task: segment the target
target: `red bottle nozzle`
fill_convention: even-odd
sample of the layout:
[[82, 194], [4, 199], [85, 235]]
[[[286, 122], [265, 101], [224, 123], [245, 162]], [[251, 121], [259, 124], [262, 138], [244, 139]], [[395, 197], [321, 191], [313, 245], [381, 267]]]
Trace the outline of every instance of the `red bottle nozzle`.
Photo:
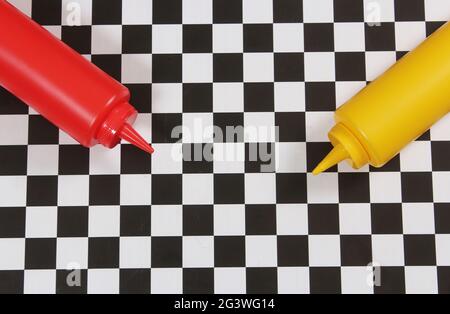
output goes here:
[[123, 127], [118, 134], [119, 137], [129, 143], [137, 147], [150, 154], [151, 154], [155, 151], [154, 150], [148, 142], [129, 124], [127, 122]]

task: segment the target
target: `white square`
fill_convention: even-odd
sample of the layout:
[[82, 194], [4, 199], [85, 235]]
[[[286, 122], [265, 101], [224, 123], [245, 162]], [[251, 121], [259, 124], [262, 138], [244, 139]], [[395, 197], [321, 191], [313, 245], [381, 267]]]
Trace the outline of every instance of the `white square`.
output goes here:
[[273, 4], [272, 0], [243, 0], [243, 23], [273, 23]]
[[425, 17], [427, 21], [446, 21], [450, 20], [450, 2], [446, 0], [425, 0]]
[[26, 207], [26, 238], [53, 238], [57, 237], [57, 217], [58, 215], [56, 207]]
[[402, 151], [400, 155], [400, 163], [402, 171], [432, 171], [431, 148], [431, 143], [427, 141], [415, 141], [410, 144], [404, 149]]
[[382, 74], [389, 68], [397, 62], [396, 56], [396, 52], [385, 52], [381, 51], [381, 52], [376, 51], [376, 52], [365, 52], [366, 62], [366, 81], [372, 81], [379, 77]]
[[313, 236], [309, 236], [309, 262], [310, 266], [316, 267], [329, 266], [340, 266], [341, 264], [340, 241], [340, 237], [332, 235], [315, 235]]
[[212, 0], [183, 0], [183, 9], [182, 7], [183, 15], [183, 24], [212, 24], [212, 15], [213, 9]]
[[120, 234], [120, 206], [93, 206], [89, 208], [89, 237], [118, 237]]
[[309, 52], [305, 54], [305, 81], [312, 82], [331, 82], [335, 81], [335, 60], [334, 53], [330, 52]]
[[434, 207], [432, 203], [403, 203], [403, 230], [404, 234], [434, 234], [435, 230]]
[[335, 51], [340, 52], [356, 52], [365, 51], [365, 27], [364, 23], [334, 23], [335, 45]]
[[137, 119], [134, 124], [133, 126], [136, 131], [145, 139], [149, 142], [152, 137], [152, 114], [149, 114], [139, 113]]
[[28, 0], [9, 0], [8, 2], [14, 6], [22, 12], [28, 16], [31, 16], [32, 10], [32, 2]]
[[181, 294], [183, 290], [183, 278], [182, 269], [173, 268], [153, 268], [151, 271], [151, 294]]
[[403, 235], [372, 235], [372, 245], [373, 259], [374, 263], [378, 264], [384, 267], [391, 266], [405, 266], [404, 253]]
[[214, 205], [214, 235], [218, 236], [237, 235], [245, 235], [245, 205]]
[[212, 54], [183, 54], [183, 83], [209, 83], [213, 81], [213, 58]]
[[245, 268], [214, 268], [214, 290], [215, 294], [246, 294], [246, 272]]
[[394, 0], [364, 0], [365, 16], [365, 21], [371, 25], [375, 25], [371, 27], [377, 27], [379, 23], [386, 22], [391, 22], [395, 21], [395, 9]]
[[171, 54], [182, 53], [183, 47], [183, 31], [181, 25], [152, 25], [152, 52], [155, 54]]
[[405, 267], [405, 274], [406, 294], [438, 294], [438, 283], [437, 268], [435, 267], [419, 266], [421, 267]]
[[26, 206], [27, 184], [27, 176], [0, 176], [0, 191], [2, 191], [2, 197], [0, 197], [0, 207], [21, 207]]
[[244, 70], [244, 82], [274, 82], [274, 55], [270, 53], [245, 53], [243, 58]]
[[276, 203], [276, 179], [275, 174], [271, 173], [246, 173], [245, 176], [245, 204], [272, 204]]
[[450, 141], [450, 114], [447, 114], [431, 128], [431, 139], [434, 140]]
[[410, 51], [417, 47], [421, 43], [425, 40], [427, 36], [426, 31], [426, 22], [396, 22], [395, 25], [396, 51]]
[[372, 203], [401, 203], [402, 201], [401, 173], [391, 172], [372, 172], [369, 174], [370, 178], [370, 195]]
[[153, 4], [152, 0], [127, 0], [122, 3], [122, 23], [126, 25], [135, 24], [141, 25], [145, 25], [152, 24]]
[[213, 143], [213, 157], [214, 161], [213, 163], [214, 173], [245, 173], [245, 143]]
[[214, 237], [210, 236], [188, 236], [183, 238], [183, 267], [188, 268], [214, 267]]
[[56, 290], [56, 270], [26, 270], [24, 274], [24, 294], [55, 294]]
[[306, 138], [307, 142], [328, 142], [328, 133], [332, 128], [335, 124], [334, 119], [334, 112], [306, 112], [305, 122], [306, 126]]
[[325, 204], [339, 203], [338, 173], [324, 173], [319, 176], [313, 175], [309, 173], [307, 175], [307, 181], [308, 187], [307, 191], [308, 199], [308, 203], [327, 203]]
[[[59, 39], [61, 39], [62, 30], [62, 26], [44, 26], [45, 29], [55, 37]], [[31, 108], [29, 110], [30, 115], [33, 114], [38, 114], [36, 111]]]
[[280, 173], [305, 173], [307, 168], [306, 163], [306, 143], [284, 143], [275, 143], [276, 153], [275, 159], [276, 165], [276, 171]]
[[339, 107], [355, 96], [359, 91], [366, 87], [366, 83], [364, 82], [336, 82], [335, 86], [336, 88], [336, 103], [337, 107]]
[[[69, 176], [58, 176], [58, 206], [89, 206], [89, 175], [71, 175]], [[73, 192], [76, 191], [76, 193]]]
[[77, 269], [88, 269], [88, 238], [57, 238], [57, 269], [64, 270], [69, 270], [73, 269], [75, 265]]
[[213, 53], [243, 53], [243, 24], [213, 24]]
[[189, 205], [208, 204], [213, 204], [214, 200], [214, 179], [213, 174], [184, 174], [182, 182], [183, 190], [183, 204]]
[[182, 219], [182, 206], [172, 205], [154, 205], [151, 209], [151, 230], [152, 236], [182, 236], [182, 227], [183, 223]]
[[85, 25], [92, 25], [92, 0], [62, 0], [62, 25], [76, 26]]
[[110, 270], [104, 269], [89, 269], [88, 272], [88, 294], [119, 294], [119, 286], [120, 276], [119, 269], [108, 269]]
[[25, 265], [25, 239], [0, 239], [0, 270], [23, 270]]
[[450, 266], [450, 235], [448, 234], [440, 234], [436, 235], [436, 251], [437, 265], [440, 266]]
[[273, 25], [274, 47], [274, 52], [280, 52], [284, 53], [289, 52], [304, 52], [304, 31], [303, 24], [291, 23], [286, 23], [278, 24], [278, 23]]
[[276, 204], [277, 212], [277, 216], [276, 220], [277, 226], [277, 235], [308, 235], [309, 226], [308, 225], [308, 209], [306, 204]]
[[58, 173], [59, 153], [59, 149], [57, 145], [29, 145], [28, 148], [27, 175], [57, 175]]
[[92, 175], [107, 175], [120, 174], [121, 166], [121, 149], [119, 145], [112, 149], [106, 149], [101, 145], [96, 145], [90, 149], [90, 168], [89, 173]]
[[305, 111], [305, 84], [302, 82], [276, 82], [274, 86], [275, 106], [275, 112], [301, 112]]
[[276, 142], [276, 138], [275, 117], [274, 113], [256, 112], [252, 113], [246, 112], [244, 115], [244, 142], [249, 143], [269, 143]]
[[176, 143], [174, 144], [153, 144], [153, 148], [155, 149], [155, 153], [152, 156], [152, 174], [181, 174], [183, 166], [183, 158], [182, 143]]
[[277, 267], [277, 236], [246, 236], [246, 267]]
[[28, 145], [28, 115], [0, 115], [0, 145]]
[[122, 54], [122, 83], [126, 83], [130, 84], [135, 83], [137, 84], [142, 83], [152, 83], [152, 54]]
[[213, 83], [213, 108], [214, 112], [240, 112], [244, 111], [244, 88], [242, 83]]
[[278, 269], [278, 293], [283, 294], [310, 294], [310, 282], [309, 269], [305, 267], [282, 267]]
[[340, 233], [344, 235], [366, 235], [371, 234], [371, 209], [369, 204], [339, 204], [339, 212], [340, 220], [339, 224], [340, 228]]
[[450, 183], [450, 172], [433, 172], [433, 186], [434, 202], [439, 203], [439, 202], [446, 203], [450, 202], [450, 195], [449, 191]]
[[212, 143], [214, 138], [213, 117], [213, 113], [183, 113], [183, 132], [182, 136], [183, 140], [183, 143]]
[[120, 199], [121, 205], [150, 205], [152, 200], [152, 184], [151, 175], [121, 175], [120, 178], [121, 182], [120, 187]]
[[370, 278], [374, 271], [369, 271], [369, 268], [365, 267], [341, 267], [342, 292], [344, 294], [373, 294], [374, 290], [373, 285], [368, 284], [368, 278]]
[[152, 113], [181, 113], [183, 110], [183, 88], [182, 84], [170, 83], [160, 84], [152, 84]]
[[[59, 132], [59, 144], [64, 145], [79, 145], [79, 144], [76, 140], [66, 133], [60, 129]], [[98, 146], [93, 146], [96, 147]]]
[[334, 22], [334, 7], [333, 0], [303, 0], [304, 23], [327, 23]]
[[151, 267], [151, 237], [120, 237], [120, 269], [146, 269]]
[[122, 54], [122, 25], [92, 25], [92, 47], [91, 51], [93, 55], [100, 54]]

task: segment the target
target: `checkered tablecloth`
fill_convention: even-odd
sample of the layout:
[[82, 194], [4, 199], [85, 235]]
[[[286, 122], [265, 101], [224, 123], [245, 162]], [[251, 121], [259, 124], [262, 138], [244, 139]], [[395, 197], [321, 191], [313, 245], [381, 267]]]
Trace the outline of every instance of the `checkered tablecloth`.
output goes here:
[[[136, 128], [153, 143], [156, 153], [150, 157], [126, 144], [110, 150], [99, 147], [84, 149], [4, 90], [0, 88], [0, 293], [326, 293], [450, 293], [450, 119], [449, 115], [382, 169], [365, 168], [356, 172], [344, 163], [317, 178], [308, 173], [330, 148], [326, 135], [333, 124], [333, 111], [450, 18], [450, 0], [65, 0], [11, 0], [13, 4], [132, 90], [132, 102], [140, 112]], [[212, 135], [212, 125], [224, 132], [231, 127], [242, 128], [245, 133], [223, 139]], [[184, 126], [181, 133], [171, 135], [176, 126]], [[81, 26], [69, 26], [80, 17]], [[264, 132], [278, 126], [278, 132]], [[375, 276], [375, 286], [367, 280]]]

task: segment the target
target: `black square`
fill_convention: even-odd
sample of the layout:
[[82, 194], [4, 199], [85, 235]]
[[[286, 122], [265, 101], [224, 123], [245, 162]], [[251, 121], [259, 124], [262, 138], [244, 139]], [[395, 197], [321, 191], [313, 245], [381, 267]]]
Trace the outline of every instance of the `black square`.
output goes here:
[[335, 22], [364, 22], [364, 2], [359, 0], [334, 0], [334, 14]]
[[89, 216], [88, 207], [58, 207], [58, 220], [57, 227], [58, 237], [88, 237], [88, 230], [89, 226], [88, 223]]
[[214, 238], [214, 243], [215, 267], [245, 267], [245, 237], [233, 236], [219, 236]]
[[[56, 275], [56, 294], [87, 294], [87, 270], [57, 270]], [[70, 285], [67, 285], [69, 281]]]
[[397, 155], [381, 168], [377, 168], [372, 166], [369, 167], [371, 173], [372, 172], [394, 172], [398, 171], [399, 172], [401, 168], [400, 167], [400, 155]]
[[245, 204], [244, 190], [245, 192], [244, 183], [244, 174], [214, 174], [214, 204]]
[[24, 271], [8, 271], [2, 270], [4, 271], [0, 271], [0, 294], [23, 294], [24, 284]]
[[25, 269], [56, 269], [56, 239], [26, 239], [25, 258]]
[[274, 83], [244, 83], [244, 108], [245, 112], [274, 112]]
[[339, 206], [336, 204], [325, 204], [311, 205], [311, 203], [308, 207], [308, 215], [309, 233], [315, 235], [324, 235], [339, 234]]
[[336, 81], [366, 81], [366, 77], [365, 52], [338, 52], [335, 54], [336, 68]]
[[121, 145], [121, 174], [134, 174], [151, 173], [151, 156], [143, 152], [132, 145], [124, 144], [126, 145]]
[[380, 276], [381, 286], [375, 286], [374, 289], [375, 294], [404, 294], [406, 289], [405, 280], [405, 274], [404, 267], [380, 267]]
[[395, 51], [396, 46], [395, 43], [395, 23], [380, 23], [380, 25], [374, 26], [365, 25], [366, 51]]
[[[307, 171], [312, 172], [315, 168], [322, 160], [333, 148], [332, 144], [328, 142], [309, 142], [306, 144], [307, 150], [306, 149], [307, 157]], [[338, 168], [335, 166], [327, 170], [326, 172], [336, 172]]]
[[395, 17], [396, 21], [425, 21], [425, 10], [424, 1], [420, 0], [394, 0], [395, 6]]
[[58, 128], [49, 122], [39, 115], [29, 115], [28, 136], [28, 143], [32, 145], [34, 144], [38, 145], [43, 144], [59, 144], [59, 133]]
[[8, 91], [2, 87], [0, 85], [0, 99], [2, 104], [0, 107], [0, 114], [4, 115], [9, 114], [28, 114], [28, 106], [15, 96]]
[[209, 83], [188, 83], [183, 85], [183, 112], [213, 112], [213, 85]]
[[450, 171], [450, 142], [448, 141], [440, 141], [442, 142], [437, 141], [433, 141], [432, 143], [431, 141], [432, 155], [432, 167], [433, 171]]
[[89, 161], [90, 151], [86, 148], [79, 145], [59, 145], [59, 175], [78, 175], [89, 174]]
[[371, 213], [372, 229], [372, 233], [377, 234], [403, 234], [402, 204], [371, 204]]
[[279, 134], [279, 142], [305, 142], [306, 139], [305, 114], [304, 112], [276, 112], [275, 115], [275, 124], [278, 128]]
[[339, 173], [339, 196], [340, 202], [345, 203], [370, 203], [369, 173]]
[[276, 294], [278, 291], [278, 283], [277, 268], [246, 268], [246, 276], [247, 294]]
[[426, 22], [426, 33], [427, 37], [431, 35], [432, 34], [446, 23], [445, 21], [428, 21], [430, 22]]
[[96, 175], [89, 177], [90, 183], [89, 191], [90, 191], [89, 201], [90, 205], [116, 205], [120, 204], [120, 175]]
[[277, 240], [278, 258], [278, 267], [305, 267], [309, 265], [309, 253], [308, 236], [278, 236]]
[[371, 236], [361, 235], [347, 235], [341, 236], [341, 266], [359, 266], [364, 267], [368, 265], [373, 261], [372, 256], [372, 243]]
[[172, 174], [153, 174], [152, 177], [152, 204], [159, 205], [163, 205], [182, 204], [182, 175]]
[[136, 236], [151, 236], [151, 206], [121, 206], [120, 225], [120, 232], [121, 236], [127, 237]]
[[92, 63], [119, 82], [121, 81], [122, 65], [122, 61], [121, 55], [92, 55], [91, 58]]
[[57, 204], [58, 176], [29, 176], [27, 179], [27, 206], [54, 206]]
[[0, 207], [0, 238], [21, 238], [25, 237], [25, 231], [26, 213], [25, 208], [21, 207]]
[[214, 212], [213, 206], [205, 205], [187, 205], [183, 207], [183, 235], [188, 236], [200, 236], [213, 235], [214, 231], [213, 210]]
[[183, 53], [211, 53], [213, 44], [212, 43], [213, 39], [212, 32], [212, 25], [183, 25]]
[[246, 227], [246, 235], [276, 235], [276, 205], [246, 205], [245, 221]]
[[244, 52], [273, 52], [273, 28], [272, 24], [244, 24], [243, 32], [244, 44]]
[[276, 53], [274, 56], [275, 78], [275, 81], [282, 82], [304, 81], [304, 53]]
[[183, 144], [183, 173], [213, 173], [213, 143], [204, 144], [198, 143], [192, 144]]
[[93, 0], [92, 7], [92, 18], [93, 24], [105, 24], [109, 25], [114, 24], [121, 24], [122, 20], [122, 0]]
[[303, 2], [298, 0], [274, 0], [273, 11], [274, 9], [274, 23], [299, 23], [303, 21]]
[[306, 82], [305, 85], [306, 109], [308, 111], [336, 111], [336, 88], [334, 82]]
[[229, 143], [244, 142], [244, 113], [214, 113], [214, 125], [221, 130], [221, 134], [216, 134], [213, 142], [225, 142]]
[[302, 173], [288, 173], [282, 174], [278, 173], [276, 176], [276, 185], [277, 203], [307, 203], [307, 181], [306, 174]]
[[153, 0], [153, 24], [182, 24], [182, 0]]
[[402, 198], [403, 202], [433, 202], [433, 190], [432, 173], [428, 173], [412, 172], [408, 173], [404, 172], [401, 174], [402, 190]]
[[35, 1], [32, 1], [32, 19], [38, 23], [42, 25], [61, 25], [62, 1], [58, 0], [39, 0]]
[[152, 259], [151, 264], [153, 268], [161, 268], [182, 267], [182, 237], [152, 237], [151, 250], [151, 255]]
[[438, 289], [440, 294], [450, 294], [450, 267], [438, 267], [437, 271], [438, 275]]
[[242, 23], [243, 9], [243, 5], [242, 0], [213, 0], [213, 23]]
[[61, 37], [62, 41], [81, 54], [91, 54], [91, 43], [92, 41], [91, 26], [62, 26]]
[[304, 23], [304, 43], [306, 52], [327, 52], [334, 51], [334, 27], [332, 23]]
[[183, 294], [214, 294], [214, 269], [210, 268], [197, 268], [195, 269], [183, 269]]
[[120, 294], [149, 294], [151, 289], [151, 276], [150, 269], [120, 269]]
[[275, 143], [245, 143], [245, 173], [266, 173], [275, 172], [276, 164], [275, 155], [276, 157], [275, 147]]
[[182, 134], [181, 130], [182, 122], [182, 114], [173, 113], [171, 114], [165, 113], [163, 114], [152, 114], [152, 139], [153, 143], [174, 143], [178, 142], [181, 138]]
[[153, 61], [152, 66], [153, 83], [182, 83], [182, 54], [153, 54], [152, 57]]
[[226, 54], [214, 54], [213, 59], [213, 72], [214, 82], [243, 82], [243, 55], [235, 53], [228, 53]]
[[27, 174], [27, 146], [0, 146], [0, 176], [6, 175], [7, 176], [14, 176], [14, 175], [18, 176]]
[[137, 53], [141, 53], [143, 54], [152, 52], [152, 25], [123, 25], [122, 28], [122, 52], [130, 54]]
[[310, 293], [315, 294], [341, 294], [341, 273], [340, 268], [334, 267], [314, 267], [310, 269]]
[[136, 109], [140, 113], [152, 113], [152, 84], [126, 84], [125, 86], [130, 90], [131, 96], [130, 102]]
[[119, 268], [120, 243], [119, 238], [89, 238], [89, 243], [88, 264], [90, 269], [97, 268]]
[[408, 266], [432, 266], [436, 265], [436, 252], [435, 235], [405, 235], [404, 238], [405, 260], [405, 264]]
[[450, 234], [450, 203], [443, 203], [439, 204], [434, 204], [435, 214], [435, 227], [436, 233], [441, 234]]

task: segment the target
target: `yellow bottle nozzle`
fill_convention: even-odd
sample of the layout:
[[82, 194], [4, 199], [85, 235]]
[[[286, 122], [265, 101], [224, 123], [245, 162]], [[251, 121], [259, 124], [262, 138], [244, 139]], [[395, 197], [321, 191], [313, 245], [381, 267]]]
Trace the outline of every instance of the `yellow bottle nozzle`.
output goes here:
[[336, 165], [340, 162], [346, 159], [350, 158], [349, 154], [343, 145], [339, 144], [338, 145], [334, 147], [332, 151], [325, 157], [313, 171], [312, 174], [317, 175], [323, 172]]

